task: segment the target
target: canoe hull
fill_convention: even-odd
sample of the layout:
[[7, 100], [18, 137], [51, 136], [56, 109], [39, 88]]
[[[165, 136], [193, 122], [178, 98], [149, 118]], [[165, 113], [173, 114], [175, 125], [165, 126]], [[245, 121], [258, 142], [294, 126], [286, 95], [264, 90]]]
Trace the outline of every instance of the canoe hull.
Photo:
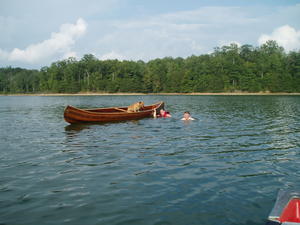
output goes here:
[[86, 109], [81, 109], [71, 106], [66, 106], [64, 113], [64, 117], [65, 121], [71, 124], [82, 123], [94, 123], [116, 122], [130, 120], [136, 120], [154, 116], [153, 115], [153, 110], [159, 111], [159, 110], [164, 108], [164, 102], [160, 102], [152, 105], [145, 106], [143, 110], [138, 112], [132, 112], [130, 113], [126, 112], [127, 107], [117, 107], [119, 108], [114, 107], [108, 108]]

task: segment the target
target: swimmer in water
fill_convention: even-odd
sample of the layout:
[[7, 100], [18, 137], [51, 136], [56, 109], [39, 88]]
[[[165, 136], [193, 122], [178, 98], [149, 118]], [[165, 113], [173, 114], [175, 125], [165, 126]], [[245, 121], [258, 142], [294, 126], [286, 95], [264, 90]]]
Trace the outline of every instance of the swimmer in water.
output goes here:
[[163, 109], [160, 109], [160, 110], [159, 114], [156, 114], [156, 110], [154, 110], [153, 114], [154, 118], [167, 118], [172, 117], [171, 114]]
[[187, 121], [190, 120], [195, 120], [195, 119], [191, 117], [190, 112], [186, 111], [185, 113], [184, 111], [183, 118], [181, 120]]

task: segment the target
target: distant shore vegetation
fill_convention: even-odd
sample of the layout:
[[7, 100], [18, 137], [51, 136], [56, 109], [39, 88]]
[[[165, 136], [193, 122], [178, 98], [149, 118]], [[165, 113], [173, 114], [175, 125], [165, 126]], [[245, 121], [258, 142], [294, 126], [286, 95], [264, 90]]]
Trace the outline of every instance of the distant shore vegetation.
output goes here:
[[180, 93], [211, 92], [215, 93], [222, 92], [300, 92], [300, 51], [292, 51], [288, 53], [274, 41], [269, 41], [259, 47], [248, 45], [239, 46], [235, 44], [215, 48], [211, 54], [206, 54], [184, 58], [175, 58], [169, 57], [151, 60], [147, 62], [139, 61], [100, 60], [90, 54], [85, 55], [79, 60], [71, 58], [53, 63], [49, 66], [36, 70], [8, 67], [0, 68], [0, 94], [23, 94], [46, 93], [69, 93], [92, 92], [115, 93]]

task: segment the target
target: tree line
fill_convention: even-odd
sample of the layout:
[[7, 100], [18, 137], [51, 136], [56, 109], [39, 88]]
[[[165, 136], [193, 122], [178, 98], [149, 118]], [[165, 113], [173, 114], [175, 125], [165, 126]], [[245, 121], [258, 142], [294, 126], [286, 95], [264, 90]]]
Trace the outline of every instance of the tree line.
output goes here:
[[237, 91], [252, 92], [300, 92], [300, 51], [294, 51], [287, 53], [274, 41], [269, 41], [259, 47], [248, 45], [239, 46], [235, 44], [215, 48], [211, 54], [206, 54], [184, 58], [177, 58], [167, 57], [146, 62], [140, 61], [99, 60], [91, 54], [84, 55], [79, 61], [73, 58], [55, 62], [49, 66], [36, 70], [8, 67], [0, 68], [0, 93], [4, 94], [17, 93], [67, 93], [90, 92], [106, 92], [111, 93], [120, 92], [155, 93], [163, 92], [167, 93], [214, 92], [233, 92]]

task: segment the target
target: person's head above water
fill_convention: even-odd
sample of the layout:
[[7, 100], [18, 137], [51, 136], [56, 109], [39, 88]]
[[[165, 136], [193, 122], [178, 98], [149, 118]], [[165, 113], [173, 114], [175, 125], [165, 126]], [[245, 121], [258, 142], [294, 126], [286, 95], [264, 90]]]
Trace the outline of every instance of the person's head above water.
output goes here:
[[186, 111], [185, 111], [183, 115], [182, 121], [183, 120], [195, 120], [191, 117], [190, 112]]
[[191, 115], [190, 116], [190, 112], [186, 111], [187, 112], [184, 112], [183, 116], [185, 119], [189, 119]]
[[159, 115], [156, 116], [158, 117], [171, 117], [170, 113], [164, 110], [165, 109], [160, 109], [159, 114]]

